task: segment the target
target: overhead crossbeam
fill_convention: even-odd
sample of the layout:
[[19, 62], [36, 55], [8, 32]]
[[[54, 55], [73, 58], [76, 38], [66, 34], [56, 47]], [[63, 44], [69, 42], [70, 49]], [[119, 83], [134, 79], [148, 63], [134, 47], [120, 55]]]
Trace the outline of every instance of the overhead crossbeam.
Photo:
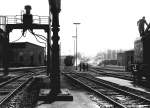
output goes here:
[[[32, 24], [28, 25], [22, 24], [7, 24], [6, 26], [6, 30], [10, 31], [12, 31], [14, 29], [32, 29], [30, 30], [35, 29], [44, 29], [47, 33], [49, 29], [49, 24]], [[6, 32], [7, 32], [8, 31], [6, 31]]]

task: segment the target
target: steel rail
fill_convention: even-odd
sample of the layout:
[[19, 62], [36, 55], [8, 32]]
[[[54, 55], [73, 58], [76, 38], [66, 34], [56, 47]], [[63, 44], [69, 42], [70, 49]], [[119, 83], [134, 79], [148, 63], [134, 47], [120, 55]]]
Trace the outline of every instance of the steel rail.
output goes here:
[[[19, 76], [19, 78], [15, 79], [13, 82], [9, 83], [6, 84], [10, 84], [16, 81], [21, 79], [22, 77], [23, 79], [23, 83], [22, 81], [20, 85], [20, 81], [17, 85], [18, 85], [17, 88], [10, 88], [13, 90], [9, 91], [8, 90], [8, 95], [7, 93], [5, 97], [4, 95], [4, 99], [3, 97], [0, 102], [0, 106], [1, 106], [7, 102], [10, 101], [8, 100], [12, 98], [10, 97], [12, 97], [18, 93], [24, 86], [25, 88], [25, 85], [29, 83], [33, 78], [34, 75], [37, 75], [41, 73], [45, 72], [45, 70], [43, 71], [38, 71], [38, 73], [29, 73], [25, 75]], [[6, 86], [7, 88], [7, 85], [3, 86], [5, 87]]]
[[6, 84], [10, 84], [9, 83], [18, 79], [21, 77], [25, 76], [27, 74], [23, 74], [23, 75], [18, 76], [14, 78], [12, 78], [7, 81], [0, 83], [0, 88], [6, 85]]
[[[19, 76], [12, 78], [7, 81], [0, 83], [0, 88], [6, 85], [6, 84], [10, 84], [9, 83], [18, 79], [21, 77], [22, 77], [28, 74], [29, 73], [24, 73], [26, 74], [23, 74]], [[36, 69], [40, 69], [38, 68], [33, 68]], [[43, 72], [42, 70], [41, 72]], [[26, 69], [25, 68], [25, 70], [26, 70]]]
[[6, 101], [7, 103], [9, 99], [13, 96], [20, 90], [22, 89], [20, 88], [23, 88], [30, 80], [31, 82], [32, 77], [30, 75], [30, 78], [20, 85], [15, 89], [11, 92], [5, 97], [0, 101], [0, 106], [6, 103]]
[[[105, 83], [107, 83], [99, 82], [95, 80], [96, 78], [94, 80], [94, 77], [93, 78], [90, 78], [89, 77], [87, 78], [87, 76], [86, 75], [82, 76], [78, 74], [73, 74], [83, 78], [85, 78], [97, 84], [99, 84], [105, 86], [105, 87], [110, 89], [110, 88], [116, 91], [119, 91], [121, 93], [121, 96], [122, 94], [125, 94], [133, 98], [133, 99], [137, 100], [138, 99], [142, 100], [143, 102], [150, 103], [150, 100], [146, 98], [137, 95], [127, 91], [121, 89]], [[124, 105], [123, 106], [120, 106], [122, 108], [122, 107], [125, 107], [126, 108]], [[120, 104], [117, 101], [118, 105]], [[80, 81], [77, 81], [80, 82]], [[85, 85], [84, 83], [82, 85], [84, 84]], [[110, 101], [113, 102], [113, 101]], [[104, 97], [103, 95], [102, 95]], [[75, 80], [75, 79], [74, 79]], [[78, 80], [78, 79], [77, 79]], [[106, 96], [107, 97], [107, 96]], [[134, 98], [133, 97], [134, 97]], [[108, 98], [109, 99], [109, 98]], [[113, 100], [113, 99], [112, 99]]]
[[68, 74], [63, 74], [66, 76], [72, 80], [73, 80], [79, 83], [90, 90], [101, 96], [111, 103], [120, 108], [128, 108], [124, 106], [117, 102], [105, 95], [98, 91], [97, 91], [89, 86], [85, 84], [79, 80], [67, 75]]
[[[99, 74], [103, 74], [107, 76], [110, 76], [123, 79], [132, 81], [133, 79], [134, 78], [130, 76], [122, 75], [115, 73], [111, 72], [113, 73], [108, 72], [110, 73], [107, 72], [108, 70], [103, 70], [95, 68], [91, 68], [93, 69], [88, 69], [91, 71]], [[124, 72], [122, 72], [122, 74], [126, 73]], [[116, 72], [113, 70], [112, 70], [112, 71]], [[110, 71], [111, 70], [109, 70], [109, 71]]]
[[[114, 89], [115, 90], [120, 91], [126, 94], [129, 94], [135, 97], [135, 98], [139, 98], [143, 100], [145, 100], [150, 103], [150, 99], [148, 99], [144, 97], [139, 96], [135, 94], [124, 90], [113, 86], [112, 85], [101, 82], [95, 80], [84, 76], [79, 75], [79, 76], [84, 77], [96, 83], [102, 84], [106, 86]], [[95, 79], [97, 79], [96, 77]], [[100, 80], [101, 80], [101, 79], [100, 78]]]

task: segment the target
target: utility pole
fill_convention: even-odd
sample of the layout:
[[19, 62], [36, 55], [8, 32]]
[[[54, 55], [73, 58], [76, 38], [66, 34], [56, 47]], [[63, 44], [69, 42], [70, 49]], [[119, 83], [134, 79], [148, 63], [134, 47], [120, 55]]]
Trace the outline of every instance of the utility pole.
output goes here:
[[76, 25], [76, 37], [75, 35], [76, 39], [76, 71], [77, 69], [77, 25], [81, 24], [79, 23], [72, 23]]
[[[76, 49], [75, 45], [76, 47], [75, 39], [74, 40], [74, 50], [73, 48], [74, 52], [74, 57], [76, 63]], [[73, 38], [76, 38], [76, 36], [72, 36]], [[76, 64], [75, 63], [75, 65], [76, 65]]]

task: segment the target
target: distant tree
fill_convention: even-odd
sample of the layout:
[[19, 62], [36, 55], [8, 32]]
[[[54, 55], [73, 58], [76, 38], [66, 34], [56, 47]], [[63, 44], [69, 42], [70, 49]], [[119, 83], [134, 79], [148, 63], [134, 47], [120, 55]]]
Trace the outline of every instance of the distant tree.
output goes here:
[[90, 61], [90, 57], [88, 57], [82, 56], [81, 60], [84, 62], [86, 62]]

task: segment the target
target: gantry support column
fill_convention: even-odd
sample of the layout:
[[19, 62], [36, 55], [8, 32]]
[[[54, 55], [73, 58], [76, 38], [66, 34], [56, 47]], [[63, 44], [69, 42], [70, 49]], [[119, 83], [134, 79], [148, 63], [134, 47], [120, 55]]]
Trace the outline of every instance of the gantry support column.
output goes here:
[[3, 69], [4, 73], [5, 76], [9, 74], [9, 69], [8, 71], [9, 65], [9, 32], [5, 31], [7, 32], [4, 33], [5, 35], [3, 42], [3, 67], [4, 71]]

